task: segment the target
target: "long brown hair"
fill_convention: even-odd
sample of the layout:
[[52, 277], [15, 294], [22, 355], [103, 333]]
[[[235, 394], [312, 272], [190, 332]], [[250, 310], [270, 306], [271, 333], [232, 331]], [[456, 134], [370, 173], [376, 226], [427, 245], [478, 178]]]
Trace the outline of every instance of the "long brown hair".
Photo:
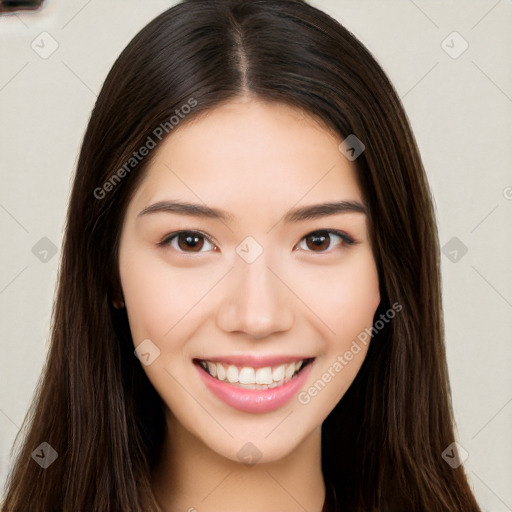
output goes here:
[[[9, 476], [3, 511], [159, 511], [149, 475], [159, 455], [165, 429], [162, 401], [150, 383], [134, 353], [126, 312], [112, 308], [111, 302], [119, 289], [117, 258], [119, 236], [126, 207], [154, 152], [137, 162], [130, 161], [134, 151], [144, 145], [160, 125], [172, 134], [170, 120], [185, 105], [194, 103], [184, 122], [246, 92], [266, 101], [287, 103], [314, 115], [343, 138], [353, 134], [366, 145], [356, 162], [360, 185], [368, 208], [371, 240], [378, 269], [382, 299], [375, 318], [398, 302], [403, 310], [372, 338], [366, 359], [353, 384], [322, 425], [322, 462], [325, 479], [333, 485], [341, 511], [479, 511], [461, 466], [453, 470], [442, 458], [442, 453], [455, 439], [444, 347], [439, 268], [439, 250], [431, 198], [419, 152], [399, 98], [380, 66], [362, 44], [334, 19], [300, 0], [188, 0], [164, 12], [140, 31], [118, 58], [103, 85], [84, 137], [69, 205], [48, 356], [31, 409], [25, 419], [26, 431]], [[31, 453], [45, 441], [59, 454], [46, 470], [32, 460]]]

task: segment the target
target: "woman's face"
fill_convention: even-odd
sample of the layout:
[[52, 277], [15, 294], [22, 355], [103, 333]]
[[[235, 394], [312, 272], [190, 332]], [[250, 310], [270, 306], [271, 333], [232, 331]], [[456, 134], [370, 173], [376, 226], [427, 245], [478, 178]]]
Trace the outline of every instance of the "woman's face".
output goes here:
[[370, 243], [366, 216], [354, 166], [338, 149], [341, 140], [305, 114], [284, 105], [241, 99], [226, 104], [176, 129], [155, 149], [157, 153], [129, 205], [122, 229], [119, 259], [121, 282], [133, 340], [148, 378], [169, 409], [169, 426], [232, 460], [276, 461], [290, 453], [311, 437], [351, 384], [367, 352], [367, 346], [356, 337], [372, 326], [373, 317], [380, 300], [377, 271]]

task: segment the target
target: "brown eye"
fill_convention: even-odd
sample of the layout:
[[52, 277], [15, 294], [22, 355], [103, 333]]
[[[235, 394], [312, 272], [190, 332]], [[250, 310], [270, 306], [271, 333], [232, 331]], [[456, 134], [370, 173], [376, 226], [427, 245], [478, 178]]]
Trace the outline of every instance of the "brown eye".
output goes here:
[[[201, 233], [189, 231], [180, 231], [182, 232], [175, 233], [169, 236], [161, 242], [161, 245], [168, 245], [180, 252], [198, 253], [203, 252], [208, 252], [216, 247]], [[206, 250], [202, 249], [206, 246]]]
[[189, 234], [183, 233], [178, 235], [178, 245], [180, 249], [186, 251], [190, 249], [195, 252], [200, 251], [204, 244], [204, 239], [200, 236], [193, 234]]
[[350, 245], [354, 243], [353, 239], [348, 236], [345, 233], [331, 230], [324, 230], [318, 231], [309, 234], [302, 239], [300, 246], [304, 241], [307, 248], [303, 250], [320, 253], [325, 251], [330, 248], [333, 243], [333, 239], [338, 239], [339, 241], [336, 245], [341, 245], [346, 244]]

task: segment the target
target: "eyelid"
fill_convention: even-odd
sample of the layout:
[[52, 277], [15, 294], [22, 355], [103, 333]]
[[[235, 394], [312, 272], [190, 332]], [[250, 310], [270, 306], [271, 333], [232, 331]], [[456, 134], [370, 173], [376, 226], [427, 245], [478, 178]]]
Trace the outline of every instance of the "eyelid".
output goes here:
[[[164, 236], [161, 241], [156, 244], [159, 246], [170, 246], [170, 242], [177, 236], [184, 233], [196, 235], [199, 235], [204, 238], [216, 249], [219, 245], [214, 238], [200, 230], [186, 229], [175, 231]], [[354, 245], [359, 243], [355, 240], [347, 233], [343, 231], [335, 229], [327, 229], [317, 229], [309, 232], [302, 237], [296, 245], [294, 250], [297, 250], [298, 245], [308, 237], [317, 233], [326, 233], [338, 236], [342, 241], [341, 245]], [[206, 252], [213, 252], [211, 251], [184, 251], [178, 250], [177, 252], [181, 254], [200, 254]], [[304, 252], [315, 254], [327, 254], [332, 251], [314, 251], [304, 250]]]
[[[164, 236], [156, 245], [160, 247], [169, 246], [172, 239], [181, 234], [185, 233], [195, 235], [199, 235], [207, 240], [214, 248], [214, 249], [218, 247], [217, 241], [212, 237], [208, 235], [200, 230], [194, 229], [182, 229], [170, 233]], [[188, 251], [177, 251], [178, 253], [183, 254], [194, 254], [194, 251], [186, 252]], [[212, 252], [210, 251], [200, 251], [195, 254], [200, 254], [206, 252]]]
[[[359, 243], [352, 238], [349, 234], [343, 231], [335, 229], [318, 229], [314, 230], [307, 234], [300, 240], [298, 246], [304, 240], [308, 237], [314, 234], [321, 233], [326, 233], [337, 236], [342, 239], [341, 247], [345, 244], [350, 246]], [[312, 251], [306, 250], [306, 252], [313, 254], [327, 254], [333, 251], [331, 250], [325, 251]]]

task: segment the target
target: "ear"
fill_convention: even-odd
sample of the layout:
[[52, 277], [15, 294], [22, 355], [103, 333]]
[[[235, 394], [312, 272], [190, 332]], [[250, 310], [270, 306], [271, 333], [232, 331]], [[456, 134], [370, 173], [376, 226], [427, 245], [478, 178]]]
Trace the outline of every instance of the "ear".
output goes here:
[[120, 280], [118, 275], [111, 279], [108, 288], [108, 294], [109, 300], [115, 309], [121, 309], [125, 307], [124, 297], [123, 295], [122, 288], [120, 284]]
[[125, 304], [123, 300], [121, 299], [112, 299], [112, 304], [115, 309], [121, 309], [125, 307]]

